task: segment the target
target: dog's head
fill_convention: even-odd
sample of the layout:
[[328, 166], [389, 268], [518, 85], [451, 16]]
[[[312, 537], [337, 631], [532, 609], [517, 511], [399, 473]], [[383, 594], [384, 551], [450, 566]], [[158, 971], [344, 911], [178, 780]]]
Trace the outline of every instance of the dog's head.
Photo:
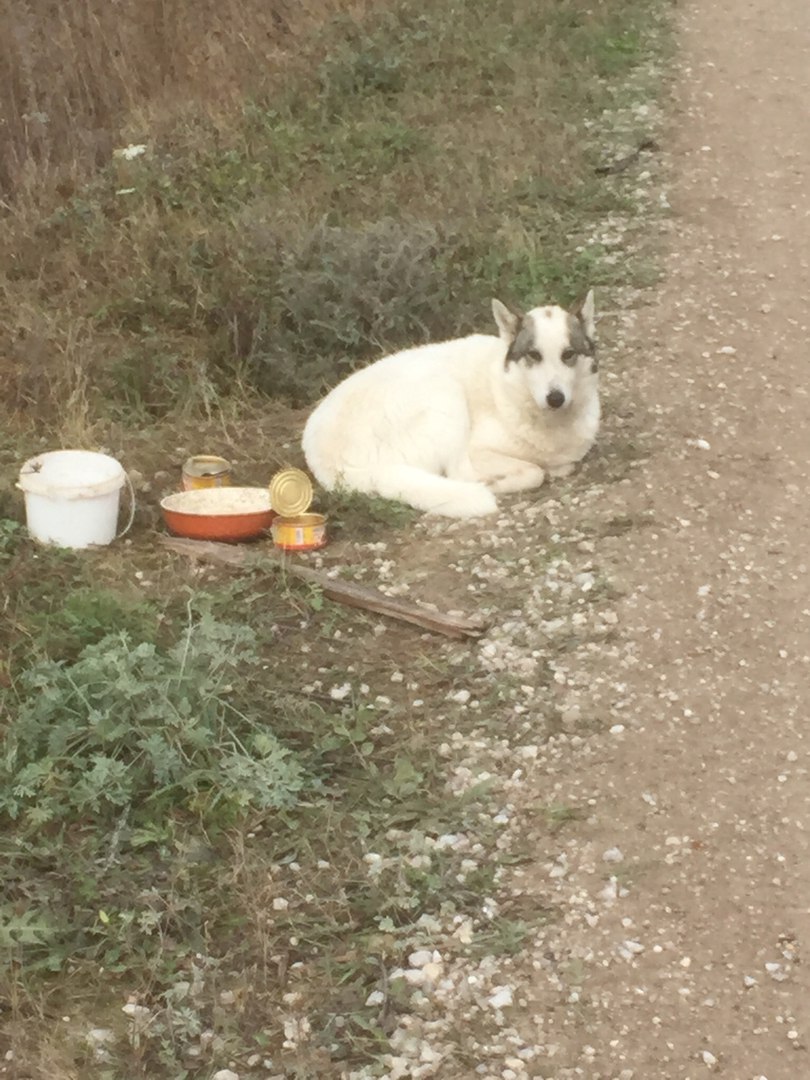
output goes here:
[[542, 409], [565, 410], [573, 403], [579, 379], [594, 377], [597, 370], [593, 289], [571, 313], [557, 306], [537, 307], [525, 314], [514, 313], [497, 299], [492, 302], [493, 312], [501, 337], [507, 344], [505, 363], [507, 371], [522, 372], [535, 403]]

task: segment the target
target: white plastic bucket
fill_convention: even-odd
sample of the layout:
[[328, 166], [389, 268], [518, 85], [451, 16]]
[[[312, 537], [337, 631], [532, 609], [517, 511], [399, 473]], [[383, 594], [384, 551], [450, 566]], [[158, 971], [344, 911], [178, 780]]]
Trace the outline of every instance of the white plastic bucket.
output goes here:
[[42, 543], [77, 549], [97, 545], [107, 545], [116, 539], [121, 487], [129, 483], [131, 504], [129, 520], [121, 535], [128, 531], [134, 517], [135, 503], [132, 487], [123, 467], [114, 458], [100, 453], [77, 450], [61, 450], [44, 453], [28, 460], [22, 467], [17, 487], [24, 491], [27, 527], [32, 538]]

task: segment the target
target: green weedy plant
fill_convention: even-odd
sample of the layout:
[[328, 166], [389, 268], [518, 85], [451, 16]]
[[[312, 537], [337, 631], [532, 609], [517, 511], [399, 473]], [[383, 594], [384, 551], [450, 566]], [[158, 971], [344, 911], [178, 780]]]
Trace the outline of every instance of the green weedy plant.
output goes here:
[[8, 719], [4, 753], [0, 761], [0, 814], [35, 828], [49, 822], [65, 824], [93, 815], [99, 823], [126, 815], [131, 825], [145, 824], [167, 808], [189, 809], [203, 815], [292, 806], [304, 780], [301, 766], [266, 725], [238, 708], [230, 682], [237, 682], [244, 667], [260, 663], [254, 632], [247, 628], [220, 623], [207, 614], [189, 625], [181, 640], [166, 651], [151, 642], [136, 642], [124, 631], [85, 647], [73, 663], [42, 660], [21, 675], [15, 689], [21, 700], [13, 705], [11, 690], [4, 693]]
[[18, 543], [22, 536], [24, 531], [22, 525], [14, 520], [6, 518], [0, 518], [0, 566], [5, 562], [10, 561], [16, 550]]
[[346, 100], [375, 95], [388, 98], [402, 90], [405, 82], [401, 57], [390, 53], [380, 42], [367, 41], [364, 48], [354, 43], [345, 44], [329, 54], [317, 71], [323, 101], [336, 112], [345, 109]]
[[115, 633], [126, 632], [142, 643], [156, 640], [159, 626], [158, 610], [142, 597], [132, 597], [105, 587], [79, 585], [75, 588], [63, 590], [46, 608], [42, 601], [27, 616], [28, 625], [36, 638], [36, 652], [56, 660], [73, 661], [85, 647]]
[[9, 904], [1, 904], [0, 909], [0, 955], [22, 946], [40, 946], [46, 943], [53, 934], [52, 926], [39, 910], [30, 910], [19, 913]]

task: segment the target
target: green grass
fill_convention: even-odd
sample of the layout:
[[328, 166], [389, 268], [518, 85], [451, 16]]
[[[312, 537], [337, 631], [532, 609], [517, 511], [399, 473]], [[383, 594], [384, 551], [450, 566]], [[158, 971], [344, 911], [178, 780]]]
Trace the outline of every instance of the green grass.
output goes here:
[[[60, 995], [60, 980], [69, 976], [92, 1026], [109, 1025], [120, 1034], [112, 1076], [178, 1076], [203, 1024], [243, 1045], [263, 1030], [250, 1014], [229, 1034], [230, 1019], [216, 1011], [216, 978], [179, 1009], [180, 986], [199, 955], [229, 983], [250, 971], [254, 995], [272, 1001], [278, 972], [266, 955], [289, 949], [312, 960], [316, 985], [340, 986], [341, 1012], [330, 1013], [331, 991], [310, 1003], [333, 1061], [363, 1059], [382, 1046], [365, 1001], [384, 963], [394, 964], [419, 934], [419, 917], [475, 910], [482, 889], [490, 890], [496, 861], [462, 887], [458, 881], [460, 855], [441, 853], [417, 868], [405, 865], [417, 837], [473, 829], [486, 841], [478, 820], [485, 788], [461, 800], [443, 794], [444, 766], [426, 735], [397, 703], [377, 706], [339, 663], [329, 674], [329, 684], [353, 682], [353, 692], [343, 701], [302, 691], [302, 677], [290, 660], [318, 625], [358, 627], [348, 614], [314, 605], [306, 589], [290, 593], [251, 577], [220, 583], [216, 591], [192, 591], [182, 578], [158, 601], [125, 591], [120, 568], [111, 561], [89, 568], [84, 555], [34, 548], [14, 521], [4, 523], [2, 553], [16, 571], [11, 633], [37, 648], [12, 650], [0, 706], [6, 749], [2, 765], [4, 899], [0, 911], [0, 949], [9, 965], [4, 987], [30, 1025], [41, 994]], [[135, 987], [153, 1011], [153, 1023], [137, 1037], [120, 1022], [120, 1000], [112, 1007], [93, 990], [100, 969], [114, 998]], [[270, 864], [296, 902], [266, 922]], [[79, 1040], [58, 1047], [76, 1067], [94, 1068]], [[284, 868], [293, 863], [306, 868], [306, 897]], [[370, 875], [362, 852], [379, 852], [382, 871]], [[252, 611], [251, 628], [229, 622], [237, 611]], [[347, 947], [377, 960], [338, 961]], [[386, 665], [363, 676], [383, 687]], [[233, 896], [223, 904], [223, 873]], [[286, 649], [278, 649], [279, 631], [287, 635]], [[384, 521], [396, 509], [380, 504]], [[335, 1028], [334, 1015], [352, 1020]]]
[[330, 523], [330, 534], [359, 542], [377, 539], [386, 535], [392, 530], [405, 529], [419, 517], [419, 513], [403, 503], [374, 496], [367, 496], [354, 492], [338, 490], [334, 492], [324, 492], [319, 503], [323, 513], [328, 515]]

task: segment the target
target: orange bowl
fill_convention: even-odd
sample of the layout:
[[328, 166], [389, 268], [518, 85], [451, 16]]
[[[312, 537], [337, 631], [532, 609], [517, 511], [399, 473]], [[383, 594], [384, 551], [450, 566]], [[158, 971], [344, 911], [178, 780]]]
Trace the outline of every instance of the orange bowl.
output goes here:
[[231, 542], [235, 542], [257, 538], [269, 529], [275, 516], [271, 506], [268, 488], [254, 487], [222, 487], [181, 491], [161, 499], [160, 507], [167, 527], [173, 534], [192, 539]]

